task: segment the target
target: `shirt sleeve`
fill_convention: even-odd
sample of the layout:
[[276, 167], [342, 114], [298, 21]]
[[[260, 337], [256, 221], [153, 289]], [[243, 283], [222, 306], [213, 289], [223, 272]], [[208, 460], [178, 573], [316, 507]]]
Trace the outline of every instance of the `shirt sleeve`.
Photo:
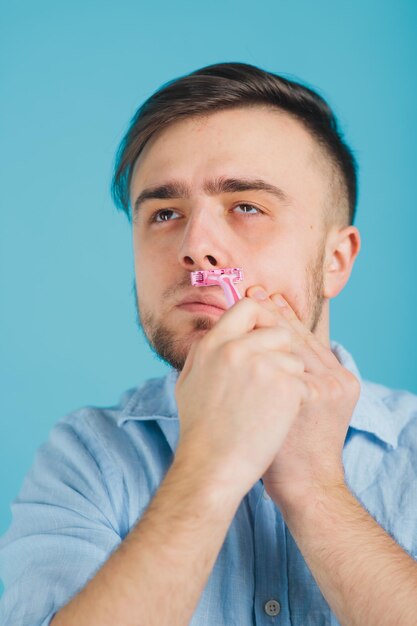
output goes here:
[[80, 591], [121, 542], [114, 499], [110, 491], [110, 485], [117, 471], [109, 456], [101, 449], [92, 431], [86, 424], [81, 428], [70, 422], [61, 421], [52, 429], [49, 439], [37, 452], [33, 465], [25, 479], [21, 491], [12, 504], [12, 522], [7, 532], [0, 541], [0, 576], [4, 583], [4, 593], [0, 603], [0, 624], [10, 626], [48, 626], [55, 613]]

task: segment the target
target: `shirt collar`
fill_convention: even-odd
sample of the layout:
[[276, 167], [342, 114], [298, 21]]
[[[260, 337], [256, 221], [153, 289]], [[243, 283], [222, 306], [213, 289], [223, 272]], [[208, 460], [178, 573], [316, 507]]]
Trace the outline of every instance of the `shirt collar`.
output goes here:
[[[149, 379], [139, 387], [132, 390], [128, 400], [117, 420], [118, 427], [130, 420], [142, 421], [151, 420], [158, 420], [172, 447], [175, 448], [178, 435], [178, 411], [175, 396], [175, 386], [179, 373], [176, 369], [171, 368], [165, 377]], [[340, 343], [331, 340], [331, 348], [336, 357], [343, 366], [356, 376], [360, 383], [360, 396], [353, 413], [349, 428], [359, 431], [363, 431], [373, 435], [393, 448], [397, 446], [399, 432], [401, 427], [401, 420], [394, 419], [381, 397], [374, 391], [372, 383], [363, 380], [352, 356]]]
[[397, 447], [398, 437], [402, 424], [400, 420], [393, 419], [393, 416], [381, 397], [377, 394], [373, 384], [368, 381], [362, 379], [358, 368], [351, 354], [338, 342], [331, 341], [331, 349], [342, 365], [348, 370], [353, 373], [360, 383], [360, 395], [354, 410], [350, 424], [350, 428], [360, 431], [364, 431], [373, 435], [393, 448]]
[[148, 379], [140, 386], [132, 390], [129, 399], [120, 414], [117, 420], [118, 427], [128, 420], [141, 420], [178, 419], [178, 415], [177, 406], [175, 398], [175, 386], [179, 372], [171, 367], [165, 377]]
[[155, 378], [145, 381], [143, 385], [135, 389], [130, 390], [129, 399], [120, 414], [117, 420], [117, 424], [119, 427], [128, 421], [149, 421], [156, 420], [166, 439], [172, 451], [176, 450], [178, 442], [179, 434], [178, 412], [175, 397], [175, 385], [180, 372], [171, 367], [166, 376], [162, 378]]

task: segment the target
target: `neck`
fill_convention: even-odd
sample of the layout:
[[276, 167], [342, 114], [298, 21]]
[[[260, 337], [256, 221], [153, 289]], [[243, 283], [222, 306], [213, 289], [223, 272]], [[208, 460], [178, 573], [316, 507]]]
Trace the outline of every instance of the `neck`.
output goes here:
[[323, 305], [321, 315], [318, 323], [314, 332], [314, 334], [321, 343], [330, 349], [330, 301], [327, 299], [325, 299]]

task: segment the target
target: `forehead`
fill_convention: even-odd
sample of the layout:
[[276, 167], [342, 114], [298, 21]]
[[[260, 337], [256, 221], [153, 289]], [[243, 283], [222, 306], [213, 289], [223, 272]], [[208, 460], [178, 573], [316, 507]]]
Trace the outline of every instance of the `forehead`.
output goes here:
[[287, 113], [271, 108], [257, 106], [220, 111], [203, 116], [189, 118], [173, 123], [152, 137], [135, 163], [131, 183], [131, 199], [134, 200], [143, 188], [160, 184], [173, 180], [182, 180], [197, 193], [202, 192], [204, 180], [224, 176], [262, 178], [285, 189], [288, 194], [303, 202], [310, 198], [321, 202], [328, 183], [327, 177], [323, 175], [323, 158], [315, 141], [302, 124]]

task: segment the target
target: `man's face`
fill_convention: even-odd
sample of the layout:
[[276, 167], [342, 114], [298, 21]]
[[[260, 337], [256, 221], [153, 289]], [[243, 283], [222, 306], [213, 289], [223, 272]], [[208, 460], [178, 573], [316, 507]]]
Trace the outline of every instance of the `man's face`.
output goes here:
[[[132, 208], [143, 191], [160, 189], [139, 204], [132, 223], [138, 316], [151, 347], [172, 366], [181, 371], [191, 345], [213, 326], [225, 309], [180, 303], [185, 299], [210, 297], [226, 309], [226, 303], [221, 286], [191, 287], [190, 274], [194, 270], [230, 267], [242, 268], [245, 280], [237, 286], [242, 295], [250, 285], [262, 284], [268, 293], [281, 292], [305, 324], [314, 332], [319, 324], [323, 303], [322, 291], [324, 239], [323, 216], [329, 193], [329, 174], [314, 140], [299, 122], [282, 112], [262, 107], [220, 111], [201, 118], [190, 118], [173, 124], [152, 138], [135, 164], [130, 190]], [[262, 189], [262, 182], [271, 189]]]

